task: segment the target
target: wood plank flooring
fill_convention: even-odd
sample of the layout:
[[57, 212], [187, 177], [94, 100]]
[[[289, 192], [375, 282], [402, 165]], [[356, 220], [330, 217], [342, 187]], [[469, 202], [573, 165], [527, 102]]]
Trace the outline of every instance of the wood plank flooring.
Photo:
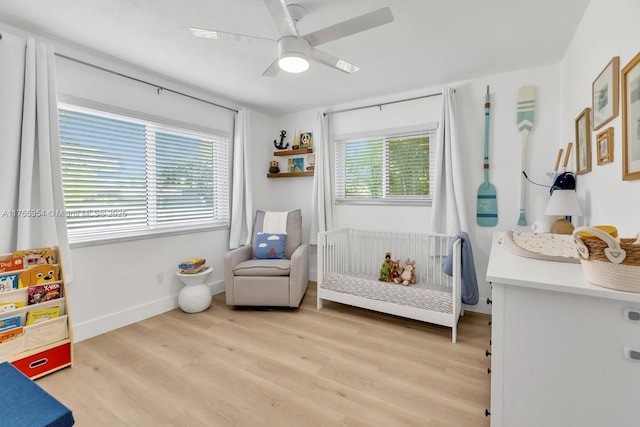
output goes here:
[[203, 313], [187, 314], [178, 309], [75, 344], [75, 366], [38, 379], [37, 383], [72, 410], [78, 426], [358, 426], [485, 427], [490, 425], [483, 411], [490, 406], [490, 376], [486, 373], [491, 361], [483, 354], [489, 346], [490, 333], [489, 316], [468, 311], [460, 320], [457, 345], [450, 342], [450, 329], [329, 302], [320, 311], [315, 308], [315, 283], [310, 283], [301, 307], [295, 310], [262, 311], [232, 308], [225, 305], [223, 294], [215, 296], [212, 307]]

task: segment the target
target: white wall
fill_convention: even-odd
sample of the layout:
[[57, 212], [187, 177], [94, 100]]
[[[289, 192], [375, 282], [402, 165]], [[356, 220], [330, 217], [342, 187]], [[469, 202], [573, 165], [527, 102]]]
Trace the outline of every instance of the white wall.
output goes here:
[[[175, 275], [178, 263], [186, 257], [194, 256], [203, 257], [213, 269], [210, 279], [212, 292], [216, 293], [224, 291], [222, 259], [228, 248], [228, 228], [87, 246], [74, 246], [71, 252], [75, 280], [67, 287], [71, 315], [74, 327], [74, 340], [79, 341], [177, 307], [177, 294], [182, 285]], [[166, 91], [157, 92], [155, 88], [59, 57], [56, 61], [59, 94], [61, 99], [78, 98], [166, 119], [224, 131], [231, 137], [235, 113]], [[236, 107], [233, 103], [152, 73], [94, 53], [56, 42], [56, 52], [219, 104]], [[250, 112], [254, 122], [249, 133], [256, 135], [265, 133], [260, 126], [270, 127], [270, 119], [258, 112]], [[25, 35], [19, 29], [3, 26], [3, 30]]]
[[[557, 151], [560, 82], [559, 77], [559, 64], [448, 84], [456, 89], [459, 129], [462, 135], [466, 208], [480, 288], [481, 300], [477, 306], [467, 308], [478, 311], [491, 312], [485, 300], [491, 293], [485, 279], [491, 241], [494, 231], [512, 229], [529, 229], [517, 226], [519, 208], [521, 141], [516, 124], [516, 104], [519, 87], [531, 84], [537, 87], [535, 125], [529, 140], [527, 170], [530, 179], [549, 185], [551, 178], [545, 174], [553, 170]], [[441, 96], [422, 100], [384, 106], [380, 112], [377, 108], [337, 114], [331, 118], [333, 134], [355, 132], [361, 127], [382, 128], [414, 125], [439, 121]], [[334, 206], [334, 226], [405, 232], [428, 232], [431, 207]], [[483, 180], [483, 152], [484, 108], [486, 85], [491, 85], [490, 158], [491, 167], [490, 180], [497, 188], [499, 225], [493, 228], [478, 227], [475, 222], [477, 189]], [[277, 206], [289, 204], [291, 193], [302, 195], [298, 202], [305, 212], [309, 209], [311, 181], [299, 178], [269, 180], [275, 189], [267, 194], [270, 202]], [[288, 130], [314, 128], [318, 109], [274, 118], [274, 138], [280, 128]], [[336, 110], [441, 92], [441, 87], [423, 89], [382, 98], [362, 100], [356, 103], [326, 107], [323, 111]], [[527, 207], [529, 224], [533, 219], [532, 211], [535, 197], [546, 196], [548, 189], [527, 184]], [[274, 149], [261, 150], [265, 156], [262, 162], [265, 173]], [[312, 276], [315, 276], [316, 265], [314, 257], [311, 261]]]
[[[640, 51], [640, 26], [638, 22], [640, 15], [640, 2], [636, 0], [591, 0], [586, 12], [561, 64], [562, 89], [560, 123], [561, 127], [560, 142], [575, 141], [574, 120], [585, 107], [591, 107], [592, 83], [613, 56], [620, 56], [620, 70]], [[608, 224], [616, 226], [621, 237], [633, 237], [640, 231], [637, 216], [640, 205], [640, 180], [622, 181], [622, 142], [621, 111], [620, 107], [620, 115], [597, 131], [591, 132], [592, 146], [592, 172], [577, 177], [577, 191], [586, 215], [577, 222], [591, 225]], [[610, 126], [614, 128], [614, 163], [597, 166], [594, 144], [597, 133]], [[572, 164], [575, 171], [575, 157], [572, 157]]]

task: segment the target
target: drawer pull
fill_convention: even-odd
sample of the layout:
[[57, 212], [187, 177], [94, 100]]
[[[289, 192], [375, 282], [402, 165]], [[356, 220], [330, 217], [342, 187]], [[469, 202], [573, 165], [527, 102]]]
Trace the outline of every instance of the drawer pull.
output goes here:
[[486, 298], [488, 299], [486, 300], [487, 304], [492, 304], [492, 300], [490, 298]]
[[489, 417], [491, 414], [489, 410], [487, 409], [485, 409], [485, 417]]
[[491, 368], [488, 368], [487, 371], [488, 374], [491, 374]]
[[30, 369], [34, 369], [39, 367], [47, 363], [48, 361], [48, 359], [47, 358], [43, 358], [38, 360], [37, 360], [30, 363], [29, 366]]
[[490, 350], [485, 350], [485, 356], [487, 357], [491, 356], [491, 352], [488, 351]]
[[640, 311], [635, 309], [625, 309], [624, 312], [624, 316], [626, 320], [634, 322], [640, 322]]
[[640, 361], [640, 350], [627, 347], [624, 347], [624, 357], [630, 360], [635, 361]]

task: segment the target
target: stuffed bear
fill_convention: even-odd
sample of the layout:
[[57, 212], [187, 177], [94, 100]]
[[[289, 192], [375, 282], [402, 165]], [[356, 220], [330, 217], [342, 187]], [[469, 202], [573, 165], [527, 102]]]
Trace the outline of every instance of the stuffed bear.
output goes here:
[[397, 282], [400, 278], [401, 272], [400, 260], [391, 260], [390, 264], [391, 268], [391, 271], [389, 275], [389, 280], [387, 281], [394, 283], [399, 283]]
[[390, 266], [391, 258], [391, 254], [392, 253], [389, 252], [385, 253], [385, 259], [380, 269], [379, 277], [378, 281], [385, 281], [385, 282], [389, 280], [389, 276], [391, 272], [391, 264]]
[[408, 259], [404, 262], [404, 266], [400, 277], [401, 281], [400, 283], [406, 286], [416, 283], [415, 266], [415, 261], [416, 260], [412, 261]]

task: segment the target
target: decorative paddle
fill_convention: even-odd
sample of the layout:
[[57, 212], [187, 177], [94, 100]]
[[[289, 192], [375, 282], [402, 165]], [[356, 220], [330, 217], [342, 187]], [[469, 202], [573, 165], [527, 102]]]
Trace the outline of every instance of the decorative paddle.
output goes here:
[[521, 87], [518, 94], [517, 113], [517, 124], [518, 130], [521, 136], [522, 144], [521, 169], [520, 174], [521, 178], [520, 201], [520, 207], [518, 225], [524, 226], [527, 225], [525, 210], [525, 186], [526, 178], [524, 173], [526, 166], [526, 146], [528, 137], [534, 123], [535, 101], [535, 87], [531, 85]]
[[484, 150], [484, 182], [479, 186], [477, 194], [477, 225], [485, 227], [491, 227], [496, 226], [498, 221], [497, 200], [495, 186], [489, 182], [489, 125], [490, 97], [489, 86], [487, 86], [487, 91], [485, 99], [485, 107]]

